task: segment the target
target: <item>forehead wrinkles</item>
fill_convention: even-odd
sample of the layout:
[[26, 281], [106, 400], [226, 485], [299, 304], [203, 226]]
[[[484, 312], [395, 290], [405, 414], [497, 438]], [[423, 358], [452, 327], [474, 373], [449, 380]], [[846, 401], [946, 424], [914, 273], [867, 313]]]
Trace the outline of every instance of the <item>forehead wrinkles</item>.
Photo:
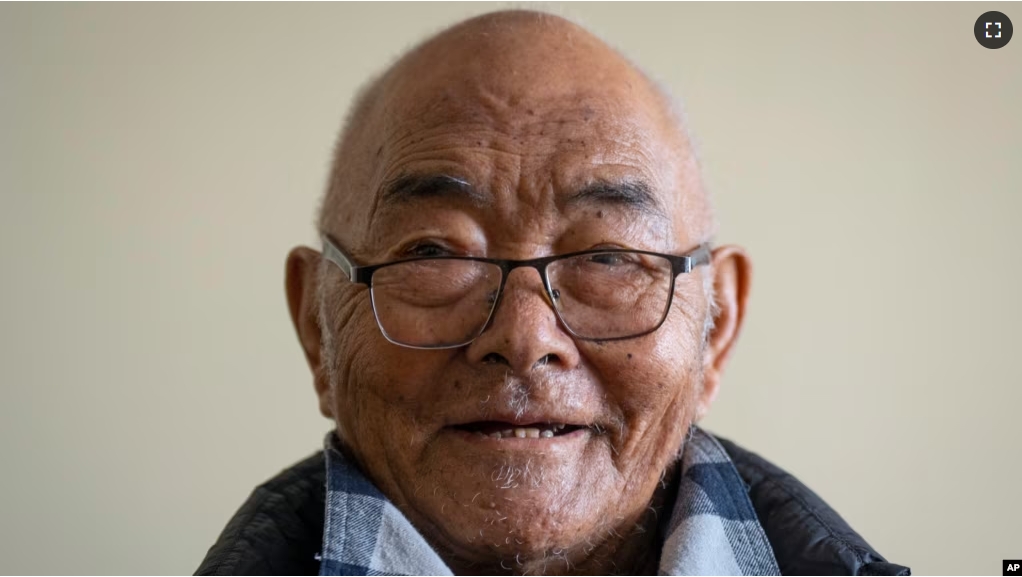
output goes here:
[[[387, 122], [382, 131], [384, 151], [399, 152], [401, 148], [418, 143], [424, 134], [437, 133], [475, 132], [507, 136], [506, 145], [523, 144], [521, 138], [543, 136], [553, 144], [568, 145], [582, 143], [588, 138], [618, 138], [637, 133], [643, 125], [653, 125], [642, 99], [630, 94], [616, 94], [612, 88], [598, 91], [578, 89], [554, 95], [504, 94], [479, 83], [456, 90], [447, 87], [431, 97], [422, 94], [401, 106], [394, 106], [386, 116]], [[538, 144], [534, 139], [529, 145]]]
[[597, 94], [582, 91], [553, 97], [504, 97], [479, 85], [468, 90], [445, 89], [431, 98], [418, 99], [401, 114], [390, 114], [378, 157], [377, 187], [412, 170], [449, 171], [486, 190], [497, 201], [514, 191], [519, 200], [536, 204], [545, 193], [570, 190], [598, 179], [625, 177], [642, 180], [658, 191], [666, 181], [659, 173], [665, 167], [663, 151], [668, 146], [659, 135], [657, 112], [650, 112], [644, 100], [610, 90]]

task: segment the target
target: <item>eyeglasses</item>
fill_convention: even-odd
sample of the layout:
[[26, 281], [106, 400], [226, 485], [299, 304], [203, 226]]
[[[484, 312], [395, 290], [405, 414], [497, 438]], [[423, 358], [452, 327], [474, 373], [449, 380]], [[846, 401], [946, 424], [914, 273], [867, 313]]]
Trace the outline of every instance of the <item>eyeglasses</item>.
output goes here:
[[681, 256], [626, 249], [597, 249], [527, 260], [513, 260], [455, 256], [417, 257], [370, 266], [357, 266], [331, 238], [323, 236], [324, 257], [338, 266], [352, 283], [367, 284], [377, 324], [386, 339], [395, 344], [418, 349], [455, 348], [469, 344], [487, 329], [500, 302], [508, 276], [515, 268], [530, 267], [538, 271], [548, 298], [557, 317], [567, 331], [577, 339], [603, 341], [633, 338], [653, 332], [663, 324], [672, 302], [676, 276], [710, 262], [710, 247], [706, 243]]

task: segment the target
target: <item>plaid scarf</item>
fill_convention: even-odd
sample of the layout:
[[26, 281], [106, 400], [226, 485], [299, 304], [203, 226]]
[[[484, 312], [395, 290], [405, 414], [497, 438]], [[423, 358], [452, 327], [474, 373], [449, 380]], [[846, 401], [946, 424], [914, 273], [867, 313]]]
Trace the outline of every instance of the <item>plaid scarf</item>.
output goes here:
[[[727, 454], [714, 437], [694, 426], [684, 448], [679, 490], [660, 555], [659, 575], [780, 575], [772, 549], [754, 511], [745, 485]], [[422, 536], [404, 516], [340, 451], [334, 433], [329, 433], [326, 440], [327, 498], [320, 575], [454, 575]]]

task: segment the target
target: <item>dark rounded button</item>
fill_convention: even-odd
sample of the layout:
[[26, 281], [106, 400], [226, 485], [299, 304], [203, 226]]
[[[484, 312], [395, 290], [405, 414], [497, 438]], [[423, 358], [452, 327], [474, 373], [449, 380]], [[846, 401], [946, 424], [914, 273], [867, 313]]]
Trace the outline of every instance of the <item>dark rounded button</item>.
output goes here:
[[987, 49], [998, 49], [1008, 44], [1012, 36], [1013, 28], [1011, 21], [1005, 14], [997, 11], [990, 11], [981, 15], [977, 20], [974, 26], [974, 34], [978, 42]]

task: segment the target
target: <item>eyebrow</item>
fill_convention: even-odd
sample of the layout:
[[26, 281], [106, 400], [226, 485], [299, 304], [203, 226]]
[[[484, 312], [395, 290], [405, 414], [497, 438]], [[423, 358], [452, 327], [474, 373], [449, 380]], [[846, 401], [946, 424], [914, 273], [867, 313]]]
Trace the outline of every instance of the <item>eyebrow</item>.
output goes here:
[[647, 216], [651, 216], [666, 219], [666, 212], [648, 184], [638, 180], [629, 180], [618, 182], [599, 181], [588, 185], [577, 192], [568, 199], [568, 204], [584, 204], [620, 206]]
[[466, 181], [456, 177], [440, 174], [431, 175], [403, 175], [396, 178], [385, 185], [380, 200], [381, 204], [395, 205], [427, 199], [444, 198], [468, 200], [471, 204], [482, 205], [492, 204], [489, 198]]
[[[394, 179], [384, 186], [380, 201], [381, 205], [396, 205], [429, 199], [444, 198], [454, 200], [466, 200], [470, 203], [479, 206], [492, 206], [492, 199], [461, 178], [442, 174], [429, 174], [425, 175], [405, 174]], [[627, 180], [616, 182], [599, 180], [586, 185], [566, 199], [568, 205], [614, 206], [622, 207], [645, 216], [666, 219], [666, 212], [650, 186], [646, 182], [639, 180]]]

